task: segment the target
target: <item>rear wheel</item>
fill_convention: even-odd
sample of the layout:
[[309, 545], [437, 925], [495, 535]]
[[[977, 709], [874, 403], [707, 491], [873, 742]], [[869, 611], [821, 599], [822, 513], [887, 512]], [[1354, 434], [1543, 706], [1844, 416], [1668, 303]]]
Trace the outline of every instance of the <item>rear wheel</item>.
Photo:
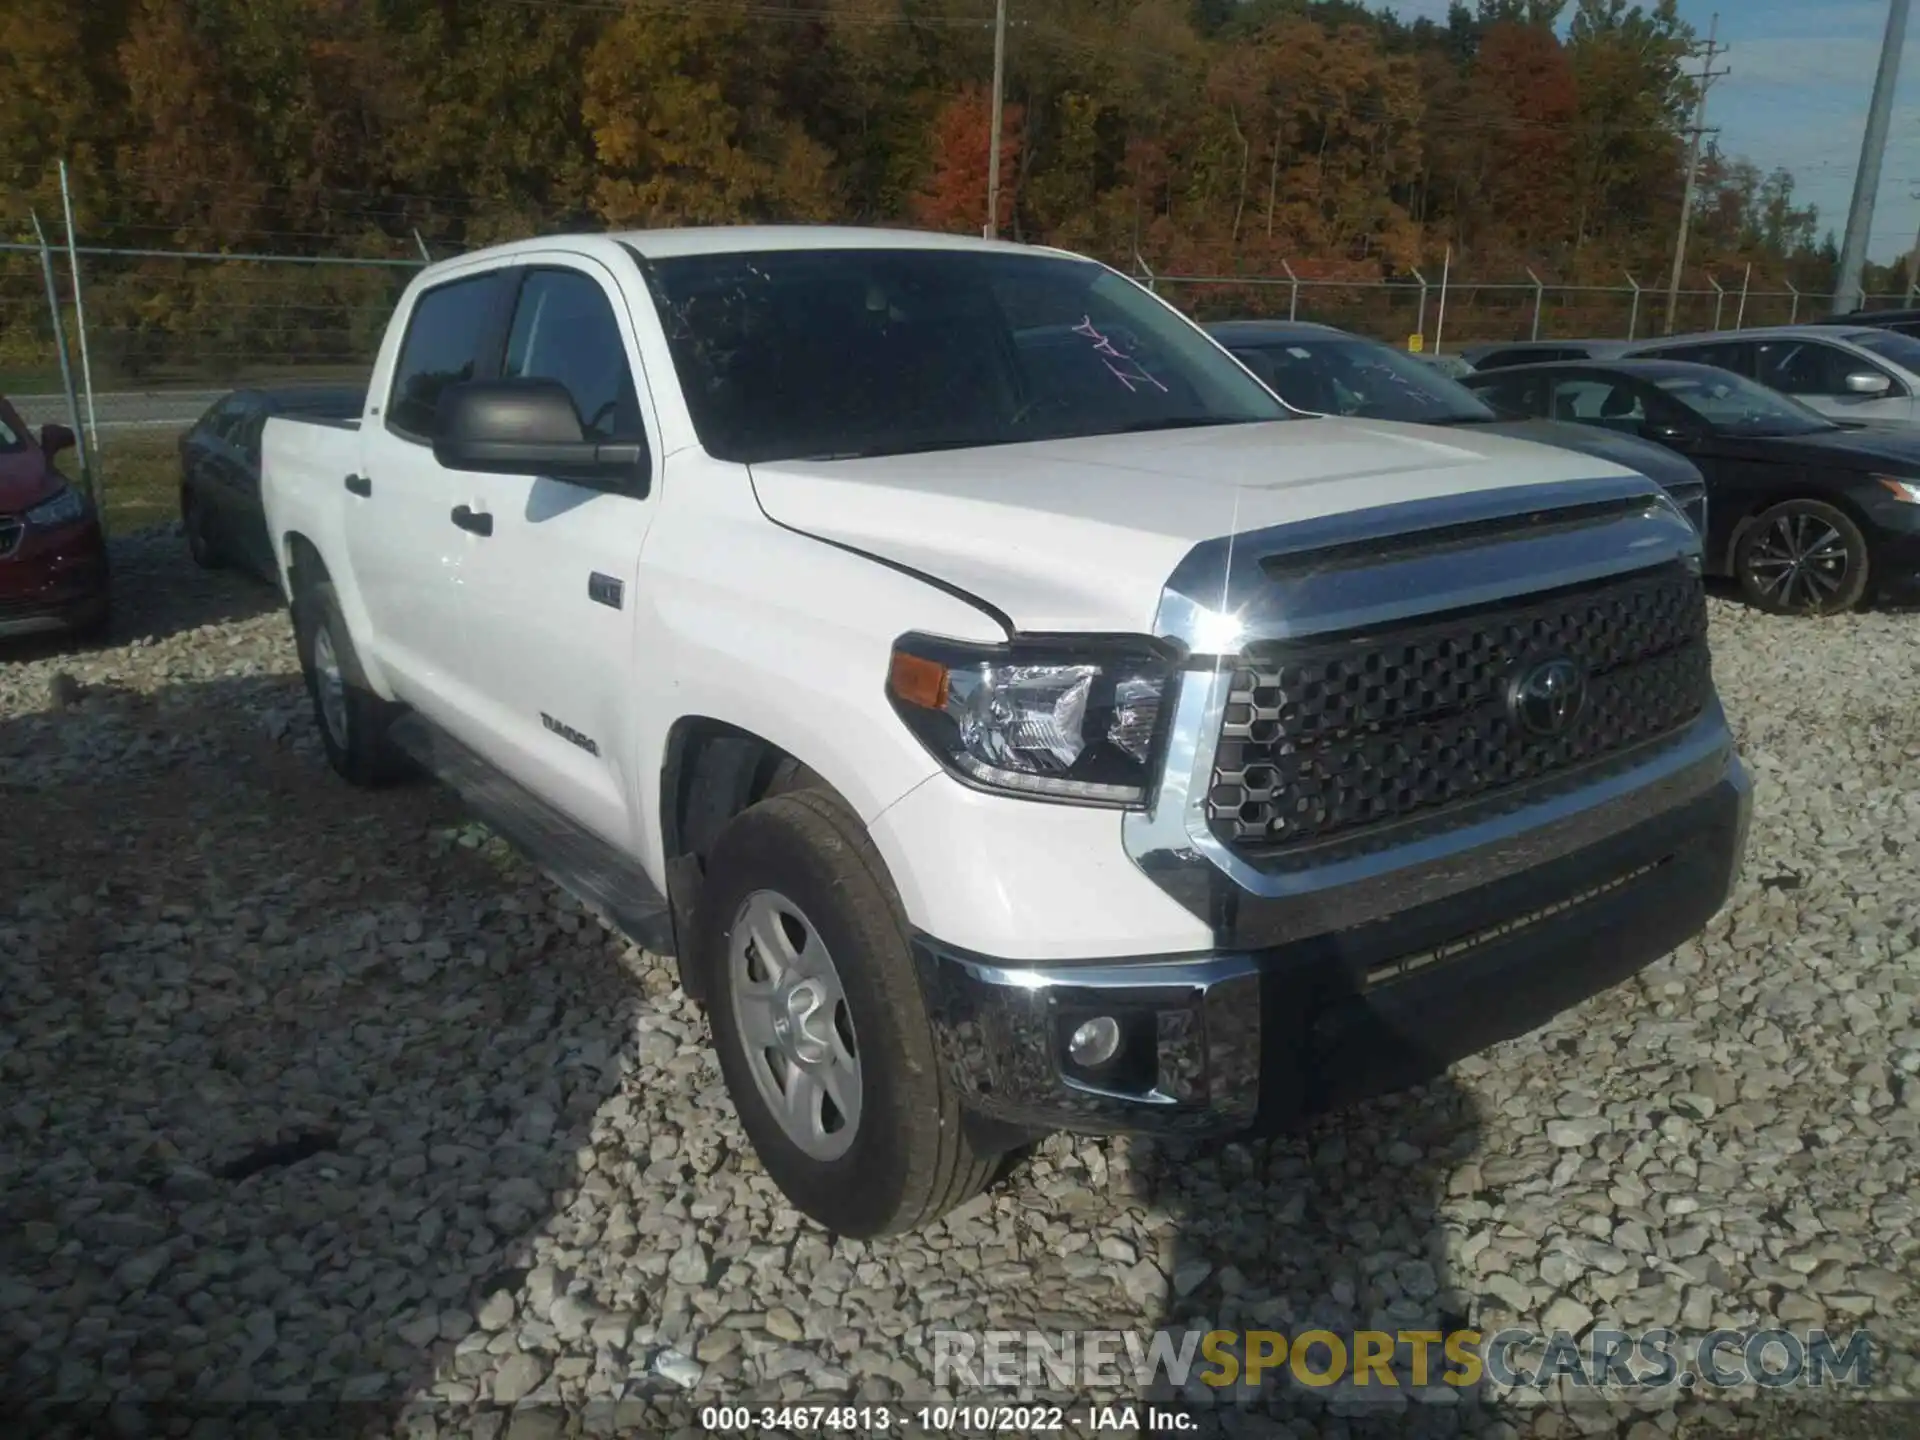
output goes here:
[[190, 486], [182, 488], [181, 497], [182, 524], [190, 556], [195, 564], [203, 568], [216, 569], [224, 567], [226, 560], [217, 532], [215, 519], [208, 504]]
[[1774, 614], [1826, 615], [1844, 612], [1857, 606], [1865, 594], [1870, 580], [1870, 554], [1864, 535], [1848, 514], [1825, 502], [1801, 499], [1783, 502], [1767, 510], [1745, 530], [1735, 548], [1734, 569], [1744, 595], [1753, 605]]
[[405, 757], [387, 738], [400, 709], [375, 694], [368, 685], [331, 583], [322, 580], [302, 588], [294, 606], [296, 639], [303, 672], [328, 760], [341, 776], [357, 786], [374, 786], [395, 780], [408, 771]]
[[929, 1223], [988, 1184], [997, 1156], [976, 1150], [966, 1134], [956, 1093], [943, 1072], [913, 966], [904, 917], [877, 855], [858, 820], [829, 791], [801, 788], [761, 802], [736, 817], [719, 836], [709, 860], [695, 924], [695, 954], [707, 977], [715, 1045], [730, 1095], [760, 1161], [794, 1206], [832, 1232], [859, 1239], [900, 1232]]

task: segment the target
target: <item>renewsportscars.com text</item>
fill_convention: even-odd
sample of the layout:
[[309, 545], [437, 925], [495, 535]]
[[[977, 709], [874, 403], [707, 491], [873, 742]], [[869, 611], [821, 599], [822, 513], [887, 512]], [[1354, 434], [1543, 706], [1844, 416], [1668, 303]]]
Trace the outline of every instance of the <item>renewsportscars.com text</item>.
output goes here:
[[1665, 1328], [1631, 1332], [1597, 1328], [1582, 1335], [1514, 1329], [1489, 1334], [1474, 1330], [1224, 1331], [935, 1332], [932, 1337], [933, 1384], [1033, 1392], [1206, 1387], [1220, 1388], [1281, 1383], [1310, 1387], [1397, 1388], [1415, 1391], [1434, 1386], [1504, 1390], [1558, 1386], [1600, 1390], [1869, 1387], [1873, 1376], [1872, 1341], [1865, 1331], [1835, 1337], [1824, 1330], [1720, 1330], [1692, 1337]]

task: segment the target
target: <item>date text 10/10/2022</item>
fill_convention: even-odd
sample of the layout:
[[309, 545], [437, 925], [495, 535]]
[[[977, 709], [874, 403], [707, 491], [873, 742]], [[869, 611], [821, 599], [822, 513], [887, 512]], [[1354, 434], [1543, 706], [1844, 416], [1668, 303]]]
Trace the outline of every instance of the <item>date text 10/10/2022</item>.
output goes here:
[[1049, 1404], [996, 1405], [988, 1404], [938, 1404], [903, 1407], [879, 1405], [721, 1405], [702, 1407], [700, 1428], [712, 1434], [757, 1434], [770, 1431], [871, 1435], [909, 1427], [920, 1433], [1007, 1434], [1030, 1435], [1065, 1431], [1070, 1425], [1084, 1425], [1097, 1432], [1180, 1434], [1198, 1427], [1198, 1417], [1178, 1409], [1147, 1405], [1116, 1404], [1069, 1407]]

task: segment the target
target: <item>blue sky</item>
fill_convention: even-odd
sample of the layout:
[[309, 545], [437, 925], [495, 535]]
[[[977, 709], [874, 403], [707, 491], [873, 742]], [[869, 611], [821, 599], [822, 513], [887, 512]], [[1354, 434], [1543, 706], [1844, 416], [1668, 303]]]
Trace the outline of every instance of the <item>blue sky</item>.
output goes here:
[[[1719, 127], [1718, 145], [1731, 156], [1744, 156], [1766, 170], [1780, 164], [1795, 173], [1798, 197], [1819, 207], [1821, 226], [1843, 235], [1888, 8], [1887, 0], [1679, 0], [1679, 11], [1704, 39], [1714, 12], [1719, 12], [1719, 39], [1729, 49], [1717, 65], [1731, 68], [1709, 94], [1707, 124]], [[1920, 149], [1920, 14], [1910, 22], [1870, 243], [1871, 258], [1884, 264], [1911, 249], [1920, 219]], [[1444, 20], [1448, 0], [1383, 0], [1378, 8], [1396, 10], [1405, 20], [1421, 16]]]

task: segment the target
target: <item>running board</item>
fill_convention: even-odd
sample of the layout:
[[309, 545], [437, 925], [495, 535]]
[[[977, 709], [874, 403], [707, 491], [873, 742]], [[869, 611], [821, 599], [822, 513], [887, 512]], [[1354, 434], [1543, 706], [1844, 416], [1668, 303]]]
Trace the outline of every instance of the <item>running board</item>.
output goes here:
[[411, 711], [394, 721], [388, 739], [419, 766], [455, 792], [476, 817], [505, 838], [548, 877], [634, 943], [659, 956], [672, 957], [676, 951], [670, 907], [631, 859], [569, 819], [453, 736]]

